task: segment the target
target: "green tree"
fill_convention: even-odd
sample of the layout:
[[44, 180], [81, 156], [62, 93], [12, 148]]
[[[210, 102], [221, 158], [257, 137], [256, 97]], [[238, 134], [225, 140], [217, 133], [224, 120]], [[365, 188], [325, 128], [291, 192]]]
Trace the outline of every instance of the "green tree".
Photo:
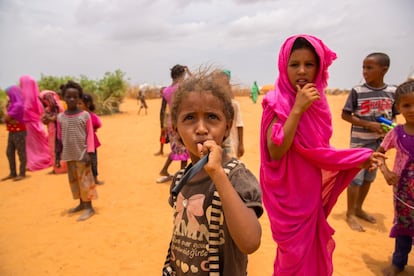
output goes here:
[[3, 117], [5, 113], [4, 113], [6, 109], [6, 106], [8, 99], [7, 95], [5, 90], [1, 89], [0, 90], [0, 123], [4, 122], [3, 121]]
[[98, 92], [96, 96], [99, 98], [99, 102], [102, 104], [101, 109], [104, 114], [116, 113], [120, 111], [119, 107], [123, 100], [126, 94], [128, 88], [128, 84], [124, 78], [125, 77], [125, 73], [118, 69], [114, 73], [106, 72], [104, 78], [98, 81]]
[[59, 93], [61, 85], [65, 84], [69, 79], [77, 82], [82, 86], [84, 93], [92, 94], [96, 108], [95, 112], [98, 114], [109, 114], [116, 113], [120, 111], [119, 107], [125, 96], [129, 85], [125, 79], [125, 73], [118, 69], [114, 72], [106, 72], [103, 78], [99, 80], [92, 80], [87, 77], [88, 76], [82, 75], [78, 78], [69, 76], [59, 77], [41, 75], [41, 78], [38, 82], [40, 92], [41, 90], [51, 90]]

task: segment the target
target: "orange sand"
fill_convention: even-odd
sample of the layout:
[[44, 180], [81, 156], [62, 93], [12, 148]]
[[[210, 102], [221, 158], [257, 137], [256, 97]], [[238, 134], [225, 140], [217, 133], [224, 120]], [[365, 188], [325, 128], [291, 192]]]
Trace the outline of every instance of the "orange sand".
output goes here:
[[[6, 181], [0, 183], [0, 275], [160, 275], [172, 228], [172, 211], [167, 202], [169, 184], [154, 183], [166, 157], [154, 156], [159, 147], [159, 114], [160, 100], [148, 100], [148, 115], [137, 115], [138, 106], [136, 100], [126, 100], [121, 107], [123, 113], [112, 116], [102, 117], [103, 125], [98, 134], [103, 145], [99, 150], [99, 165], [100, 177], [106, 184], [98, 187], [99, 199], [93, 202], [97, 215], [84, 222], [76, 222], [78, 215], [70, 216], [66, 213], [68, 208], [75, 206], [78, 202], [72, 199], [66, 175], [48, 175], [49, 169], [28, 173], [28, 178], [20, 182]], [[381, 275], [381, 270], [389, 264], [394, 242], [388, 235], [393, 218], [392, 195], [380, 172], [367, 198], [365, 206], [378, 220], [376, 225], [362, 222], [367, 231], [363, 233], [351, 231], [345, 221], [346, 193], [342, 194], [328, 220], [335, 230], [336, 249], [334, 255], [334, 275]], [[258, 177], [259, 163], [259, 128], [262, 108], [259, 101], [254, 105], [248, 97], [239, 97], [245, 126], [245, 154], [242, 159], [250, 170]], [[250, 256], [249, 275], [254, 276], [271, 275], [276, 247], [271, 237], [268, 220], [266, 214], [260, 219], [263, 231], [261, 248]], [[334, 129], [332, 144], [340, 149], [348, 146], [350, 125], [339, 118], [346, 95], [329, 96], [333, 115]], [[3, 124], [0, 129], [0, 178], [8, 174], [8, 164], [5, 152], [7, 133]], [[407, 270], [400, 275], [414, 275], [414, 259], [411, 254]], [[171, 173], [178, 169], [179, 163], [175, 161], [170, 168]], [[164, 152], [169, 153], [169, 145]]]

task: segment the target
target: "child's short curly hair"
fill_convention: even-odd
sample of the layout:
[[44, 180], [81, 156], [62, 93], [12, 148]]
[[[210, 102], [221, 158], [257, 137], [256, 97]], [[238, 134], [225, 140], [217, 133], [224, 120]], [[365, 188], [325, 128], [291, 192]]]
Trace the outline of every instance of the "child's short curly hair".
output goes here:
[[177, 64], [178, 65], [172, 66], [174, 67], [169, 70], [171, 71], [170, 74], [172, 79], [176, 79], [184, 75], [185, 73], [185, 66]]
[[65, 96], [66, 91], [71, 88], [78, 90], [79, 94], [79, 98], [82, 98], [83, 96], [83, 90], [80, 84], [72, 80], [69, 80], [66, 84], [62, 85], [61, 88], [62, 97], [64, 98]]

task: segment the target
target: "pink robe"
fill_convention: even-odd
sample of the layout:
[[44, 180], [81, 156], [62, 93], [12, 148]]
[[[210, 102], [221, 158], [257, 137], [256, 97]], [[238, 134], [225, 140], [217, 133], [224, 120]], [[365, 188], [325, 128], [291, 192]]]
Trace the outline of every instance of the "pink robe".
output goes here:
[[171, 160], [180, 161], [184, 161], [188, 160], [190, 156], [188, 151], [185, 147], [181, 142], [175, 131], [173, 130], [172, 125], [170, 114], [173, 98], [175, 92], [178, 88], [178, 84], [174, 84], [167, 87], [163, 89], [162, 94], [167, 103], [168, 108], [167, 119], [166, 128], [167, 126], [167, 134], [169, 138], [170, 142], [171, 151], [170, 156]]
[[[53, 172], [57, 174], [66, 173], [67, 171], [67, 164], [64, 160], [60, 160], [60, 165], [58, 168], [55, 163], [56, 157], [55, 148], [57, 136], [57, 124], [56, 120], [55, 121], [50, 121], [46, 123], [47, 127], [48, 138], [48, 142], [51, 158], [53, 165]], [[64, 111], [64, 109], [60, 101], [59, 95], [55, 92], [50, 90], [43, 90], [40, 94], [40, 98], [43, 103], [44, 107], [44, 113], [52, 116], [52, 115], [57, 117], [58, 114]]]
[[318, 39], [312, 36], [304, 35], [298, 35], [307, 39], [315, 49], [320, 61], [319, 71], [314, 82], [321, 93], [321, 100], [315, 101], [312, 105], [302, 116], [298, 126], [294, 140], [290, 149], [280, 160], [272, 160], [267, 149], [267, 130], [274, 117], [279, 118], [272, 127], [272, 139], [275, 144], [280, 145], [284, 139], [283, 126], [292, 108], [296, 95], [296, 90], [291, 86], [287, 76], [287, 66], [292, 46], [298, 36], [293, 36], [286, 41], [282, 47], [279, 56], [279, 77], [275, 86], [275, 91], [268, 92], [263, 101], [263, 110], [261, 126], [260, 149], [261, 153], [260, 182], [263, 192], [263, 201], [270, 220], [273, 238], [277, 244], [277, 253], [274, 265], [274, 275], [305, 275], [324, 276], [333, 274], [332, 255], [335, 245], [333, 238], [334, 230], [327, 222], [327, 218], [341, 192], [345, 189], [359, 170], [358, 166], [369, 158], [373, 151], [366, 149], [354, 149], [338, 150], [330, 146], [330, 140], [332, 133], [331, 114], [326, 97], [323, 92], [326, 86], [328, 77], [327, 68], [337, 56], [331, 51]]
[[44, 169], [50, 167], [52, 163], [51, 155], [50, 154], [46, 129], [41, 121], [41, 117], [43, 113], [43, 107], [39, 98], [39, 90], [36, 82], [32, 77], [25, 75], [20, 78], [20, 85], [24, 99], [24, 121], [27, 132], [26, 142], [27, 164], [27, 170], [34, 171]]

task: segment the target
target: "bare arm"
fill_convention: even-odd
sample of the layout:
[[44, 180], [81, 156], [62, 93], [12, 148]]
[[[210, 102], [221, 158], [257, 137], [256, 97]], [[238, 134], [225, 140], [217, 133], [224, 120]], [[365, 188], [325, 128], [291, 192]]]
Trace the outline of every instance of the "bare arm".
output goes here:
[[190, 76], [191, 78], [192, 74], [187, 66], [185, 66], [185, 71], [188, 75], [189, 76]]
[[274, 143], [271, 138], [273, 125], [277, 120], [276, 116], [268, 127], [267, 132], [267, 147], [269, 151], [270, 155], [272, 159], [277, 160], [281, 159], [284, 155], [290, 148], [292, 144], [300, 119], [302, 115], [311, 105], [314, 101], [320, 99], [320, 95], [314, 84], [308, 83], [302, 89], [297, 85], [297, 92], [295, 102], [289, 115], [284, 125], [283, 124], [284, 139], [281, 145], [279, 146]]
[[237, 157], [239, 158], [243, 156], [244, 154], [245, 149], [244, 151], [243, 134], [243, 127], [237, 127], [238, 135], [238, 141], [239, 139], [238, 148]]
[[164, 97], [162, 97], [162, 99], [160, 111], [160, 124], [162, 130], [164, 127], [164, 120], [166, 111], [167, 103]]
[[238, 247], [244, 254], [251, 254], [259, 248], [261, 239], [261, 226], [253, 209], [247, 207], [241, 199], [231, 183], [222, 166], [222, 153], [223, 149], [213, 141], [211, 139], [200, 146], [200, 151], [205, 153], [210, 152], [208, 162], [204, 168], [214, 182], [221, 199], [223, 211], [226, 218], [226, 222], [231, 236]]
[[[396, 173], [389, 169], [385, 161], [385, 158], [381, 158], [382, 163], [379, 165], [380, 170], [388, 184], [389, 185], [393, 185], [393, 186], [397, 185], [398, 181], [399, 181], [399, 177]], [[383, 147], [379, 147], [377, 152], [384, 153], [386, 152]]]
[[341, 116], [343, 120], [344, 120], [352, 124], [352, 125], [359, 126], [366, 128], [374, 132], [376, 132], [380, 134], [385, 134], [380, 122], [376, 122], [364, 120], [352, 114], [351, 112], [347, 111], [343, 111]]

